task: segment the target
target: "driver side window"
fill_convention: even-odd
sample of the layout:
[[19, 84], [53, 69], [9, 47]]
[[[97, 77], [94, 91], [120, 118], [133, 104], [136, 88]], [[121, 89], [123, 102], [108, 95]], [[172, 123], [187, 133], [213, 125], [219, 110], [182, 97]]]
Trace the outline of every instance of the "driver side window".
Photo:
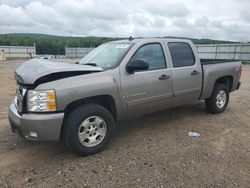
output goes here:
[[143, 60], [149, 64], [149, 68], [146, 70], [154, 70], [166, 68], [166, 63], [164, 53], [162, 48], [160, 44], [158, 43], [154, 43], [152, 44], [148, 44], [144, 45], [137, 50], [133, 56], [130, 61], [139, 60]]

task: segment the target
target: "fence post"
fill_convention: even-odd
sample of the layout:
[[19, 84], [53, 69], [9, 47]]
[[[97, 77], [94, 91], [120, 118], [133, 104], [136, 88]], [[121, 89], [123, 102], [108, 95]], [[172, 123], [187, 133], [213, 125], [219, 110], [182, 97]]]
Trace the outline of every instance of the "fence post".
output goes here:
[[237, 46], [238, 45], [235, 45], [234, 54], [233, 55], [233, 59], [235, 59], [236, 52]]
[[215, 59], [217, 59], [218, 46], [217, 44], [216, 46]]
[[242, 57], [241, 59], [242, 55], [242, 43], [240, 43], [240, 47], [239, 60], [242, 60]]

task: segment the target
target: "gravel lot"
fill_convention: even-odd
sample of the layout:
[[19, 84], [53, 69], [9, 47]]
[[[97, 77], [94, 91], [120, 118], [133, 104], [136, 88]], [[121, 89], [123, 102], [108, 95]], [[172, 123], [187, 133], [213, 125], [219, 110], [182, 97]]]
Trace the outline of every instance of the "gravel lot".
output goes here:
[[[215, 115], [206, 112], [203, 101], [196, 105], [185, 106], [161, 112], [124, 123], [119, 125], [116, 134], [105, 151], [93, 156], [80, 157], [68, 151], [66, 147], [59, 143], [41, 143], [24, 140], [11, 132], [8, 121], [8, 106], [15, 94], [15, 83], [13, 77], [14, 69], [24, 61], [9, 61], [0, 63], [0, 187], [53, 187], [148, 187], [249, 187], [250, 183], [250, 66], [243, 66], [242, 83], [240, 90], [232, 93], [228, 108], [223, 114]], [[194, 138], [188, 136], [188, 132], [193, 130], [200, 133], [202, 137]]]

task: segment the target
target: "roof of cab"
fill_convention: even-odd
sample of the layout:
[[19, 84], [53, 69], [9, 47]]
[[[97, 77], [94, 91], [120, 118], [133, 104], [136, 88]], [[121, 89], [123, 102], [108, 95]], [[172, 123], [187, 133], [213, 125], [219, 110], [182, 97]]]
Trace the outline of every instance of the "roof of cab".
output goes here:
[[115, 41], [108, 42], [111, 43], [129, 43], [134, 44], [139, 42], [143, 42], [142, 41], [144, 42], [147, 41], [152, 42], [154, 40], [163, 40], [167, 42], [188, 42], [192, 41], [187, 39], [173, 38], [136, 38], [131, 40], [127, 39]]

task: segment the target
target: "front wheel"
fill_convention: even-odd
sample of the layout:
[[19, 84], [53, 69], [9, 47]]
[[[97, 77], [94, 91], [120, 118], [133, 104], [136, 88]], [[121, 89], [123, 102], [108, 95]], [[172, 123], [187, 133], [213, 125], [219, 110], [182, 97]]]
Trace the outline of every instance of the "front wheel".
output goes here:
[[213, 90], [211, 97], [205, 100], [206, 108], [207, 106], [208, 111], [215, 114], [222, 113], [226, 108], [228, 104], [229, 98], [229, 92], [228, 87], [224, 84], [216, 84]]
[[113, 133], [115, 124], [113, 118], [112, 114], [105, 108], [99, 105], [93, 104], [86, 104], [79, 107], [74, 110], [74, 111], [70, 113], [66, 119], [63, 130], [63, 137], [68, 147], [73, 151], [80, 155], [89, 155], [97, 153], [102, 150], [103, 150], [107, 143], [110, 139]]

